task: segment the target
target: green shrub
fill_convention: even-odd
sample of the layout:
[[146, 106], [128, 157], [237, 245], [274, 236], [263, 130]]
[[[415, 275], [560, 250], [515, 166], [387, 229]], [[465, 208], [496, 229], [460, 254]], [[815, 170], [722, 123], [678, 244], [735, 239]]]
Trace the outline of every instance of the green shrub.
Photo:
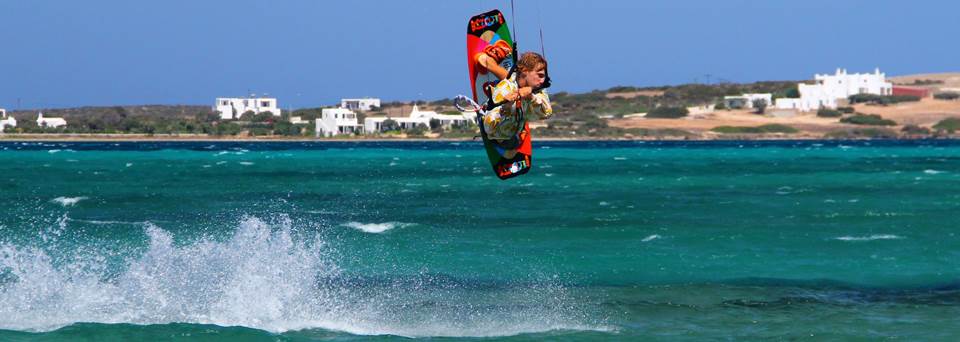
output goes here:
[[825, 135], [826, 138], [842, 139], [865, 138], [894, 138], [898, 137], [897, 133], [889, 129], [875, 128], [865, 128], [863, 129], [859, 129], [835, 131], [830, 132]]
[[931, 133], [930, 129], [916, 125], [911, 124], [905, 126], [901, 129], [901, 133], [902, 132], [909, 135], [928, 135]]
[[752, 134], [775, 133], [797, 133], [798, 130], [790, 126], [779, 124], [768, 124], [764, 125], [752, 127], [750, 126], [719, 126], [710, 130], [712, 131], [725, 134]]
[[854, 111], [856, 110], [852, 107], [838, 107], [837, 110], [842, 113], [849, 114], [856, 112]]
[[846, 117], [841, 119], [840, 122], [858, 125], [886, 126], [892, 126], [896, 125], [896, 121], [884, 119], [879, 115], [873, 114], [868, 114], [856, 113], [852, 116]]
[[425, 124], [421, 123], [414, 127], [408, 130], [407, 129], [407, 134], [411, 136], [415, 136], [419, 137], [424, 136], [425, 133], [429, 131], [429, 127]]
[[686, 108], [680, 107], [659, 107], [646, 114], [646, 118], [679, 118], [684, 117], [690, 113]]
[[884, 96], [873, 94], [856, 94], [848, 97], [850, 104], [865, 103], [869, 103], [883, 105], [893, 104], [903, 102], [912, 102], [919, 101], [921, 98], [917, 96], [909, 95], [898, 95]]
[[938, 93], [933, 96], [935, 99], [946, 100], [956, 100], [960, 97], [960, 93], [954, 92], [944, 92], [942, 93]]
[[840, 111], [827, 108], [820, 108], [817, 112], [817, 116], [820, 117], [826, 117], [831, 118], [840, 117], [843, 115]]
[[945, 82], [942, 80], [938, 80], [922, 79], [918, 79], [911, 83], [913, 85], [929, 85], [938, 84], [942, 84]]
[[960, 130], [960, 118], [953, 117], [955, 118], [947, 118], [940, 121], [932, 127], [935, 129], [938, 130], [952, 132], [950, 133]]
[[665, 137], [688, 137], [692, 138], [698, 135], [687, 131], [673, 128], [659, 129], [633, 128], [626, 128], [623, 133], [632, 135], [636, 137], [656, 137], [660, 138]]
[[848, 99], [851, 104], [864, 103], [880, 103], [882, 96], [873, 94], [856, 94], [848, 97]]

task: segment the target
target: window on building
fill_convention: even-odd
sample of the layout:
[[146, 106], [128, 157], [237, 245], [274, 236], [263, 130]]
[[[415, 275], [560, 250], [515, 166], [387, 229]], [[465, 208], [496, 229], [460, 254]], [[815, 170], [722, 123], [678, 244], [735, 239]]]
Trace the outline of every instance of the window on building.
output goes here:
[[249, 106], [249, 104], [248, 100], [244, 100], [243, 103], [243, 105], [246, 106], [244, 107]]
[[271, 102], [269, 101], [261, 101], [261, 106], [264, 107], [272, 107]]
[[223, 100], [225, 101], [222, 101], [221, 105], [225, 105], [223, 106], [229, 105], [229, 101]]

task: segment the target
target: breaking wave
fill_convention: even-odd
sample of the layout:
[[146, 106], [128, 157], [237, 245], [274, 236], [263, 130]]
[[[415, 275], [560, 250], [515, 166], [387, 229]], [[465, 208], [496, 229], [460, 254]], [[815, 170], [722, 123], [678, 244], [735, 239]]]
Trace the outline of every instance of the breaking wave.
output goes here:
[[352, 228], [368, 233], [382, 233], [396, 228], [400, 228], [407, 227], [413, 224], [407, 223], [396, 222], [374, 223], [347, 222], [343, 226]]
[[144, 244], [119, 253], [88, 246], [65, 252], [60, 247], [26, 246], [0, 241], [0, 329], [23, 331], [50, 331], [82, 322], [111, 324], [124, 323], [143, 325], [182, 323], [248, 327], [277, 333], [305, 329], [324, 329], [362, 335], [393, 335], [415, 337], [470, 337], [503, 336], [559, 330], [605, 330], [594, 324], [564, 287], [550, 281], [502, 286], [474, 285], [462, 280], [449, 281], [428, 273], [370, 281], [368, 276], [345, 275], [337, 264], [336, 250], [323, 240], [320, 233], [306, 234], [291, 228], [291, 222], [272, 223], [249, 217], [241, 220], [237, 228], [225, 236], [207, 236], [179, 242], [172, 233], [152, 223], [143, 224]]

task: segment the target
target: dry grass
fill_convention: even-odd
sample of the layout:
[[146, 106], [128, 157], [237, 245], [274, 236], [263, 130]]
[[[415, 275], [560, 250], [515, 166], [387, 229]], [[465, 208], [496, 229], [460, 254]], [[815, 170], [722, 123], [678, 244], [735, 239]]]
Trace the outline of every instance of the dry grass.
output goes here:
[[613, 98], [618, 97], [627, 99], [632, 98], [639, 96], [646, 96], [650, 97], [661, 96], [664, 94], [664, 91], [656, 90], [643, 90], [645, 91], [622, 92], [612, 92], [605, 94], [606, 98]]
[[[865, 127], [841, 123], [838, 118], [825, 118], [817, 117], [815, 112], [799, 113], [795, 116], [786, 118], [755, 114], [747, 110], [720, 110], [713, 113], [678, 119], [648, 119], [640, 117], [610, 120], [609, 125], [614, 127], [629, 128], [662, 129], [671, 128], [684, 130], [708, 136], [712, 134], [710, 130], [719, 126], [758, 126], [768, 124], [782, 124], [791, 126], [801, 131], [797, 135], [803, 137], [816, 137], [832, 131]], [[898, 104], [889, 106], [855, 105], [856, 112], [878, 114], [885, 118], [895, 120], [899, 125], [889, 129], [898, 130], [907, 124], [930, 127], [946, 117], [960, 117], [960, 101], [945, 101], [926, 98], [919, 102]]]

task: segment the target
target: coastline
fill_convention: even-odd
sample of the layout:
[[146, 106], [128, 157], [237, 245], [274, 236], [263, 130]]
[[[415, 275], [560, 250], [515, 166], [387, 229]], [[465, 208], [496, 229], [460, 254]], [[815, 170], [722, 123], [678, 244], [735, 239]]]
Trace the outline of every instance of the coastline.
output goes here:
[[[334, 138], [322, 138], [306, 137], [298, 138], [286, 136], [251, 137], [221, 137], [202, 135], [171, 135], [115, 134], [58, 134], [54, 133], [40, 134], [8, 134], [0, 134], [0, 142], [33, 142], [44, 141], [67, 142], [254, 142], [412, 142], [462, 142], [479, 141], [479, 139], [467, 138], [407, 138], [399, 137], [395, 138], [375, 137]], [[960, 136], [909, 136], [892, 138], [888, 137], [848, 137], [840, 138], [806, 134], [725, 134], [693, 137], [687, 136], [675, 136], [653, 137], [646, 136], [630, 137], [534, 137], [535, 141], [548, 142], [565, 141], [574, 142], [581, 141], [585, 142], [600, 141], [813, 141], [880, 140], [958, 140]]]

